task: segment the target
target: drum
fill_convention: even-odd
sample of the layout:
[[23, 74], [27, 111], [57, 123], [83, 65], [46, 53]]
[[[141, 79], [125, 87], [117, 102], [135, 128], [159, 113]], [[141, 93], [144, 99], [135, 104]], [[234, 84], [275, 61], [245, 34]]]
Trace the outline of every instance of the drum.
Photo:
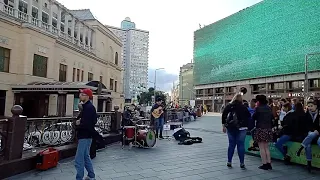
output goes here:
[[135, 126], [124, 126], [125, 134], [127, 140], [131, 140], [134, 139], [135, 131]]
[[153, 147], [155, 145], [156, 141], [156, 139], [155, 132], [151, 130], [143, 129], [145, 130], [138, 130], [136, 139], [138, 143], [139, 143], [145, 147]]

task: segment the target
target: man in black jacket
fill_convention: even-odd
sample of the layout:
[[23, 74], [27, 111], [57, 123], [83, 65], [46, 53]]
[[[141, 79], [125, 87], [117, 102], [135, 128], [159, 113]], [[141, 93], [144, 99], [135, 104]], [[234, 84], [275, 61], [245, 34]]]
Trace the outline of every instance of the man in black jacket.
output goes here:
[[91, 103], [90, 99], [92, 99], [93, 95], [92, 91], [89, 89], [82, 89], [84, 90], [80, 90], [80, 100], [81, 100], [83, 104], [82, 105], [83, 109], [82, 112], [81, 119], [76, 121], [77, 129], [77, 135], [78, 143], [77, 150], [75, 158], [75, 166], [77, 171], [76, 180], [83, 180], [84, 174], [84, 167], [85, 167], [88, 173], [88, 177], [85, 179], [95, 179], [95, 175], [90, 156], [90, 148], [92, 141], [93, 136], [95, 135], [95, 131], [94, 127], [97, 121], [97, 117], [96, 110], [92, 103]]

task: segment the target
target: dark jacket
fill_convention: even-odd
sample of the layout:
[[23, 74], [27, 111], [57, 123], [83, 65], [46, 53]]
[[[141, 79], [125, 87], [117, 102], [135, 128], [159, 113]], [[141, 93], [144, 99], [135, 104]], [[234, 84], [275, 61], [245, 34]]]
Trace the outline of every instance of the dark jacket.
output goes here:
[[238, 119], [239, 127], [248, 127], [248, 121], [251, 116], [251, 115], [246, 106], [243, 105], [242, 102], [239, 102], [235, 101], [235, 102], [228, 104], [224, 109], [222, 115], [222, 124], [225, 124], [229, 113], [234, 109], [234, 110], [236, 114]]
[[123, 113], [122, 118], [122, 126], [127, 126], [131, 125], [132, 114], [131, 113], [129, 110], [125, 110]]
[[96, 132], [94, 128], [96, 123], [97, 123], [97, 115], [96, 110], [91, 101], [88, 101], [82, 105], [83, 107], [83, 109], [81, 113], [80, 125], [77, 128], [77, 138], [80, 139], [88, 139], [93, 138], [94, 135], [95, 137]]
[[297, 137], [301, 135], [304, 131], [301, 125], [303, 125], [302, 122], [304, 120], [304, 116], [302, 115], [300, 115], [296, 112], [288, 112], [281, 123], [282, 128], [283, 126], [282, 132], [285, 136], [286, 135]]
[[267, 129], [272, 129], [273, 121], [273, 116], [272, 111], [270, 107], [266, 105], [260, 105], [256, 108], [256, 112], [255, 112], [252, 117], [255, 122], [256, 120], [256, 128]]
[[317, 115], [314, 121], [309, 111], [307, 111], [306, 114], [306, 122], [308, 131], [313, 131], [318, 130], [316, 131], [320, 132], [320, 124], [319, 115], [320, 117], [319, 111], [317, 111]]

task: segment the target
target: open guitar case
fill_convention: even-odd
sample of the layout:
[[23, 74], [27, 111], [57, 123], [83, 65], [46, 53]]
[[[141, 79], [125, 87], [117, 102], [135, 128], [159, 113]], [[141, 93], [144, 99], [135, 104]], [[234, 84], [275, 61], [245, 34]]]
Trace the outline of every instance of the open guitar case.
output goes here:
[[173, 131], [175, 131], [173, 135], [176, 140], [179, 141], [178, 145], [191, 145], [195, 143], [202, 143], [202, 138], [200, 137], [190, 137], [190, 133], [186, 130], [183, 128], [178, 128]]

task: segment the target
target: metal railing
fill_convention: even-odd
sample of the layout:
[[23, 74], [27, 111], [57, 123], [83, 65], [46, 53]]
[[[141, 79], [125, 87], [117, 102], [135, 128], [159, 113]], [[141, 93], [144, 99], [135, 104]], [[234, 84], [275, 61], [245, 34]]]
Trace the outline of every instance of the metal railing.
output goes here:
[[[25, 133], [25, 141], [24, 150], [32, 149], [36, 147], [59, 146], [75, 142], [76, 128], [75, 124], [76, 118], [74, 117], [51, 117], [49, 118], [28, 118]], [[95, 129], [98, 133], [102, 134], [106, 134], [110, 133], [111, 129], [111, 122], [112, 116], [115, 112], [97, 112], [98, 117], [97, 122]]]
[[99, 133], [106, 134], [110, 133], [111, 129], [112, 117], [114, 114], [114, 112], [99, 112], [98, 114], [97, 112], [98, 118], [98, 120], [96, 125], [96, 129]]
[[[55, 146], [62, 145], [68, 143], [70, 143], [74, 141], [75, 133], [75, 129], [74, 124], [75, 118], [71, 117], [55, 117], [51, 118], [28, 118], [25, 133], [25, 144], [30, 145], [30, 149], [31, 147], [50, 146]], [[25, 148], [28, 149], [28, 147]]]
[[4, 151], [6, 146], [7, 135], [8, 131], [8, 119], [0, 119], [0, 157], [4, 155]]

